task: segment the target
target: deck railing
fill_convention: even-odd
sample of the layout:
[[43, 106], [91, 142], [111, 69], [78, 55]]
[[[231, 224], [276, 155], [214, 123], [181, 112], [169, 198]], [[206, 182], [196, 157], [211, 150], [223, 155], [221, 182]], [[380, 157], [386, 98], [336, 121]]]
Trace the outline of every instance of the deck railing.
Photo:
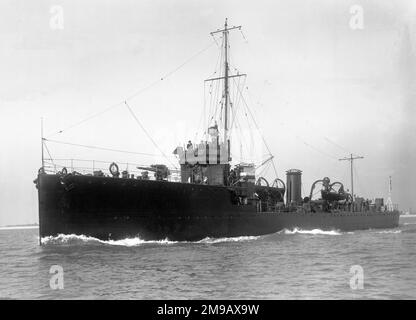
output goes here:
[[[44, 172], [51, 174], [56, 174], [61, 172], [65, 167], [68, 173], [77, 172], [75, 173], [86, 175], [93, 175], [98, 172], [101, 171], [104, 176], [112, 177], [109, 168], [112, 163], [116, 163], [119, 167], [120, 177], [124, 171], [128, 172], [128, 178], [138, 178], [142, 177], [142, 171], [148, 171], [149, 180], [154, 180], [154, 173], [149, 170], [139, 169], [136, 167], [149, 167], [149, 165], [126, 162], [119, 162], [84, 159], [54, 159], [48, 158], [44, 160]], [[180, 170], [169, 168], [170, 174], [167, 180], [176, 182], [180, 180]]]

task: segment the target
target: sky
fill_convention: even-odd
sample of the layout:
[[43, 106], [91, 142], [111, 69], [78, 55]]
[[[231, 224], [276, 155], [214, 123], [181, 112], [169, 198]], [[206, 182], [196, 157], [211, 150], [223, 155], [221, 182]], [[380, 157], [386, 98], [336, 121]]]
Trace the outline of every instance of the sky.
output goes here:
[[[355, 162], [355, 193], [368, 198], [387, 197], [389, 175], [393, 182], [392, 199], [403, 210], [416, 209], [416, 168], [416, 110], [416, 6], [413, 0], [345, 0], [237, 1], [145, 0], [137, 1], [1, 0], [0, 5], [0, 225], [37, 223], [37, 192], [33, 182], [41, 163], [40, 121], [44, 118], [44, 134], [47, 139], [154, 154], [160, 153], [121, 102], [126, 100], [148, 133], [170, 160], [176, 161], [171, 154], [174, 148], [194, 137], [201, 128], [201, 116], [206, 108], [206, 87], [203, 81], [213, 75], [218, 57], [218, 49], [209, 33], [222, 27], [227, 17], [230, 25], [242, 25], [243, 34], [234, 31], [230, 36], [231, 64], [246, 75], [247, 101], [274, 158], [279, 178], [284, 178], [286, 169], [297, 168], [303, 171], [303, 196], [307, 195], [313, 182], [326, 176], [343, 182], [349, 188], [349, 163], [337, 160], [352, 153], [365, 157]], [[48, 142], [47, 148], [54, 159], [85, 159], [148, 164], [168, 161], [163, 158], [88, 149]], [[266, 170], [266, 178], [273, 179], [273, 170]], [[79, 123], [97, 113], [101, 115]]]

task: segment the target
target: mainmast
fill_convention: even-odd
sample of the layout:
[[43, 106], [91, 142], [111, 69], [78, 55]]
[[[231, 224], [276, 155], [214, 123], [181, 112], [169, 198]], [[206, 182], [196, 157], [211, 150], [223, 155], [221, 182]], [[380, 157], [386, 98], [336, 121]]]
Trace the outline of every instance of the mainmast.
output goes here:
[[354, 203], [355, 197], [354, 193], [353, 174], [353, 161], [357, 159], [362, 159], [365, 157], [359, 156], [355, 156], [354, 158], [353, 154], [350, 154], [350, 157], [346, 157], [338, 160], [342, 161], [346, 161], [345, 160], [350, 162], [350, 166], [351, 182], [351, 191], [352, 199], [351, 208], [351, 212], [355, 211], [354, 210]]

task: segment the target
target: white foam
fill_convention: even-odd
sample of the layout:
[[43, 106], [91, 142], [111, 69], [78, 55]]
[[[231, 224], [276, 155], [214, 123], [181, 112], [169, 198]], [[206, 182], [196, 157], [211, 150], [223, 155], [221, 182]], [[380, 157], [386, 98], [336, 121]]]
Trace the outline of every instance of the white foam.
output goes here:
[[118, 246], [136, 246], [146, 244], [171, 244], [178, 243], [175, 241], [169, 241], [168, 239], [160, 240], [151, 240], [147, 241], [142, 239], [139, 237], [120, 239], [122, 240], [101, 240], [97, 238], [83, 235], [69, 234], [60, 234], [56, 236], [50, 236], [42, 238], [42, 244], [78, 244], [82, 243], [93, 244], [104, 244]]
[[292, 234], [300, 234], [319, 235], [341, 235], [341, 233], [335, 230], [331, 230], [327, 231], [319, 229], [306, 230], [295, 228], [293, 230], [285, 229], [279, 232], [280, 233], [291, 235]]
[[255, 240], [259, 238], [259, 236], [242, 236], [238, 237], [232, 237], [216, 238], [212, 238], [208, 237], [203, 239], [199, 241], [196, 242], [198, 243], [207, 243], [211, 244], [212, 243], [231, 242], [235, 242], [246, 241]]
[[68, 234], [59, 234], [56, 236], [52, 236], [42, 237], [40, 241], [44, 244], [73, 244], [78, 243], [89, 242], [102, 243], [103, 241], [93, 237], [89, 237], [84, 235]]
[[97, 244], [119, 246], [125, 246], [129, 247], [134, 246], [138, 246], [148, 244], [157, 244], [161, 245], [193, 243], [199, 243], [210, 244], [226, 242], [235, 242], [244, 241], [255, 240], [259, 238], [258, 236], [246, 236], [234, 237], [216, 238], [212, 238], [208, 237], [198, 241], [193, 242], [183, 241], [172, 241], [168, 239], [160, 240], [144, 240], [139, 237], [120, 239], [122, 240], [101, 240], [97, 238], [83, 235], [79, 235], [71, 234], [68, 235], [64, 234], [60, 234], [56, 236], [50, 236], [42, 238], [42, 243], [45, 244]]
[[383, 230], [385, 231], [380, 231], [376, 233], [383, 234], [397, 234], [402, 232], [402, 230]]
[[133, 238], [128, 238], [119, 240], [115, 240], [101, 241], [100, 239], [101, 242], [106, 244], [118, 246], [137, 246], [145, 244], [158, 244], [165, 245], [179, 243], [181, 242], [176, 241], [171, 241], [166, 238], [167, 239], [161, 240], [145, 240], [138, 238], [140, 237], [137, 237]]

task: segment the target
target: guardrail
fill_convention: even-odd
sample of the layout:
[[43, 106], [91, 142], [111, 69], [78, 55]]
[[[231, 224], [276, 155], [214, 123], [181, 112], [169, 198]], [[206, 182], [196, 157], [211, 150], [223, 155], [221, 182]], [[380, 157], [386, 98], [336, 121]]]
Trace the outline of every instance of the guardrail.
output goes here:
[[[65, 168], [69, 172], [74, 172], [85, 175], [97, 175], [100, 171], [104, 176], [113, 177], [109, 169], [109, 168], [112, 163], [116, 163], [119, 167], [120, 173], [126, 172], [129, 178], [141, 178], [144, 171], [148, 171], [149, 180], [155, 180], [154, 174], [150, 170], [138, 169], [136, 167], [150, 167], [148, 165], [124, 162], [118, 162], [97, 160], [81, 159], [56, 159], [46, 158], [44, 161], [44, 172], [51, 174], [56, 174], [60, 172]], [[180, 181], [180, 170], [169, 168], [170, 174], [168, 178], [169, 181]]]

